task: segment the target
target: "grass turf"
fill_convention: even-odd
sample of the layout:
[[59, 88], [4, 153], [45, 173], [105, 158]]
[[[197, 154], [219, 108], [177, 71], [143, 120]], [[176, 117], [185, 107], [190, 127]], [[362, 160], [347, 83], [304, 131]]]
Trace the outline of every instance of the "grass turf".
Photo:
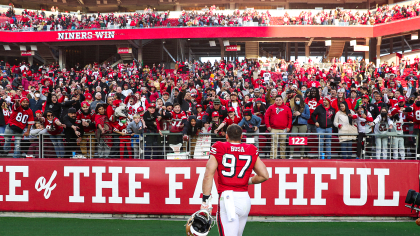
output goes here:
[[[40, 235], [44, 236], [55, 235], [63, 236], [70, 235], [86, 235], [93, 236], [98, 235], [103, 236], [110, 235], [114, 236], [121, 235], [151, 235], [156, 236], [181, 235], [185, 235], [185, 222], [181, 221], [151, 220], [146, 220], [84, 219], [47, 218], [0, 217], [0, 235], [9, 236], [17, 235], [22, 236], [28, 235], [33, 236]], [[367, 222], [297, 222], [273, 222], [262, 223], [258, 222], [248, 222], [245, 229], [244, 235], [256, 235], [260, 236], [281, 235], [347, 235], [351, 236], [374, 235], [379, 235], [383, 236], [390, 235], [420, 235], [420, 229], [414, 222], [394, 222], [390, 223], [386, 222], [375, 223]], [[218, 235], [217, 227], [214, 227], [209, 235]]]

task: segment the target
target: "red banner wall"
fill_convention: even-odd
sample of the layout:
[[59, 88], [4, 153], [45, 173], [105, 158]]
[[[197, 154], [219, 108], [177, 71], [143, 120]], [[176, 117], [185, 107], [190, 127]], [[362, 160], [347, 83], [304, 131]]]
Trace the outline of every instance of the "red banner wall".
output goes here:
[[[0, 165], [0, 211], [74, 212], [95, 213], [171, 214], [191, 214], [199, 208], [201, 201], [201, 187], [206, 161], [171, 161], [167, 160], [157, 161], [81, 160], [25, 160], [3, 159]], [[419, 161], [319, 161], [295, 160], [291, 161], [265, 160], [271, 178], [263, 184], [251, 186], [249, 192], [252, 199], [251, 215], [300, 216], [416, 216], [403, 206], [408, 189], [419, 191]], [[213, 188], [213, 196], [217, 195], [217, 190]], [[216, 196], [213, 201], [217, 202]]]

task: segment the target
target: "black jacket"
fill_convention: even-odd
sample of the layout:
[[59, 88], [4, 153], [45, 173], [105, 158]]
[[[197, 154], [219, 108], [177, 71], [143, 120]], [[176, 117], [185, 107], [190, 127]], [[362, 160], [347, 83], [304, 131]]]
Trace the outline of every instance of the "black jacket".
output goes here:
[[[157, 127], [157, 123], [156, 118], [158, 117], [158, 113], [156, 110], [156, 112], [152, 114], [148, 111], [147, 110], [144, 114], [143, 118], [147, 127], [145, 131], [147, 133], [156, 133], [158, 132]], [[155, 123], [156, 121], [156, 125]]]
[[312, 112], [311, 118], [314, 123], [318, 122], [319, 123], [319, 127], [324, 129], [333, 127], [333, 123], [335, 115], [335, 109], [330, 106], [329, 107], [327, 110], [323, 105], [318, 105], [320, 106], [317, 106], [313, 113]]
[[73, 125], [79, 127], [78, 131], [80, 132], [80, 136], [82, 136], [84, 133], [82, 125], [76, 123], [76, 118], [74, 119], [70, 118], [67, 114], [63, 119], [63, 124], [67, 125], [66, 126], [65, 130], [64, 128], [64, 133], [66, 137], [66, 141], [69, 142], [70, 142], [71, 139], [77, 139], [78, 137], [75, 133], [74, 129], [71, 126]]
[[378, 106], [376, 104], [368, 103], [367, 106], [367, 110], [371, 113], [372, 117], [377, 117], [380, 113]]
[[[202, 127], [202, 122], [201, 120], [197, 120], [196, 116], [192, 115], [190, 117], [189, 115], [188, 121], [185, 125], [182, 132], [184, 135], [197, 136], [200, 131]], [[196, 120], [196, 125], [194, 126], [191, 125], [191, 120], [194, 120], [192, 119]]]

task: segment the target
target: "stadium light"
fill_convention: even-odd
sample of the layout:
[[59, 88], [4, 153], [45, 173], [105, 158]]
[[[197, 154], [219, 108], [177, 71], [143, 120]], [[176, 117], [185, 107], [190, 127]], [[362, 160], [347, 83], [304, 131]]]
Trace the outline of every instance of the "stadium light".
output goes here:
[[37, 51], [37, 46], [35, 45], [30, 45], [32, 51]]
[[4, 50], [8, 51], [6, 50], [11, 50], [10, 46], [8, 45], [3, 45], [4, 49]]
[[214, 41], [209, 41], [210, 47], [215, 47], [216, 46], [216, 42]]
[[351, 40], [350, 42], [350, 46], [354, 46], [357, 45], [357, 41], [355, 40]]
[[20, 51], [26, 51], [27, 50], [25, 45], [20, 45]]
[[224, 46], [230, 46], [229, 40], [224, 40], [223, 42]]
[[411, 40], [418, 40], [418, 33], [413, 33], [415, 34], [411, 34]]
[[[420, 203], [420, 193], [419, 193], [414, 190], [410, 189], [407, 194], [405, 201], [405, 203], [410, 204], [412, 205], [405, 205], [405, 207], [407, 207], [411, 209], [412, 210], [420, 211], [420, 207], [419, 209]], [[417, 208], [416, 206], [417, 204]]]

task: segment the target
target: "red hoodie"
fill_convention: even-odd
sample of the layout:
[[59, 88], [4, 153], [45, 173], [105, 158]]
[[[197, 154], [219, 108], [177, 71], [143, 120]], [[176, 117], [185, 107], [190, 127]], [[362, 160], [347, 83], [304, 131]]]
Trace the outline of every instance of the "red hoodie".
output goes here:
[[271, 127], [273, 129], [284, 129], [288, 128], [291, 129], [292, 125], [292, 114], [291, 110], [288, 106], [283, 103], [281, 106], [279, 106], [275, 104], [271, 105], [267, 110], [265, 116], [265, 121], [267, 128]]

